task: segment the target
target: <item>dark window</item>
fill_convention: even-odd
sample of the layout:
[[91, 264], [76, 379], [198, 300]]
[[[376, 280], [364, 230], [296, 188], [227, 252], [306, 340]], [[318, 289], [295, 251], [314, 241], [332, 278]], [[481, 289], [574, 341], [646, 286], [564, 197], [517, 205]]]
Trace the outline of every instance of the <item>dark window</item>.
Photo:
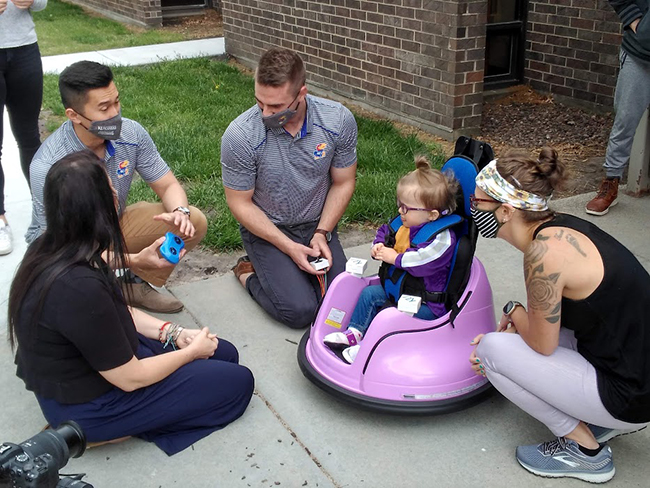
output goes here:
[[486, 38], [485, 88], [491, 89], [513, 85], [521, 83], [523, 78], [523, 69], [525, 42], [524, 42], [526, 18], [528, 0], [488, 0], [488, 20]]

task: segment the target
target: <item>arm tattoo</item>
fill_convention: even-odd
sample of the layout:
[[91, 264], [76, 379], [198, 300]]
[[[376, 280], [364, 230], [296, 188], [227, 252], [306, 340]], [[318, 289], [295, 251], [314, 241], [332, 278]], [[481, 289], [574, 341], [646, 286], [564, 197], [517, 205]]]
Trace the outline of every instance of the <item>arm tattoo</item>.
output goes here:
[[558, 240], [562, 240], [561, 239], [564, 233], [564, 230], [562, 229], [560, 229], [555, 235], [554, 237]]
[[548, 237], [538, 235], [526, 251], [524, 258], [524, 272], [528, 297], [528, 304], [530, 308], [542, 312], [546, 314], [545, 319], [551, 323], [556, 323], [560, 320], [561, 310], [561, 297], [558, 297], [558, 292], [556, 284], [561, 273], [555, 273], [547, 274], [544, 270], [543, 258], [548, 250], [548, 246], [544, 241], [548, 240]]
[[528, 303], [529, 307], [541, 311], [547, 311], [555, 307], [554, 303], [556, 299], [557, 292], [555, 286], [560, 273], [554, 273], [547, 276], [544, 272], [542, 264], [533, 270], [533, 275], [531, 275], [527, 281], [527, 289], [529, 298]]
[[557, 323], [560, 320], [561, 316], [561, 301], [557, 303], [557, 304], [553, 309], [548, 316], [545, 317], [547, 321], [553, 324]]
[[[524, 273], [525, 281], [528, 282], [528, 277], [534, 269], [541, 261], [548, 249], [547, 245], [544, 241], [548, 239], [548, 238], [538, 235], [536, 239], [529, 246], [524, 255]], [[539, 238], [544, 237], [543, 240]]]
[[569, 234], [567, 234], [566, 238], [567, 242], [573, 246], [583, 257], [587, 256], [585, 252], [581, 249], [578, 241], [573, 235]]

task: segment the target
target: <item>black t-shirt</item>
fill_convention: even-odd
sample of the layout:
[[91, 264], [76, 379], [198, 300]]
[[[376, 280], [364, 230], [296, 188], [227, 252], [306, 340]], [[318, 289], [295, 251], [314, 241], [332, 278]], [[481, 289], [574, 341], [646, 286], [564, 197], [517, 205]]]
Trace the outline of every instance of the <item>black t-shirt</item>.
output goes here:
[[604, 406], [615, 418], [632, 423], [650, 422], [650, 276], [632, 253], [615, 239], [591, 223], [566, 214], [560, 214], [539, 227], [535, 234], [545, 227], [563, 227], [573, 229], [585, 235], [596, 247], [604, 264], [604, 277], [595, 291], [588, 297], [582, 300], [562, 299], [561, 325], [575, 332], [578, 350], [596, 369], [599, 394]]
[[138, 347], [138, 337], [132, 318], [125, 304], [114, 296], [100, 270], [93, 268], [89, 265], [75, 265], [54, 282], [46, 297], [38, 325], [30, 331], [30, 321], [36, 308], [42, 283], [38, 280], [28, 293], [21, 308], [20, 316], [15, 328], [18, 344], [16, 357], [17, 375], [25, 381], [26, 388], [45, 398], [52, 399], [65, 404], [84, 403], [95, 399], [114, 387], [97, 372], [117, 368], [132, 359]]

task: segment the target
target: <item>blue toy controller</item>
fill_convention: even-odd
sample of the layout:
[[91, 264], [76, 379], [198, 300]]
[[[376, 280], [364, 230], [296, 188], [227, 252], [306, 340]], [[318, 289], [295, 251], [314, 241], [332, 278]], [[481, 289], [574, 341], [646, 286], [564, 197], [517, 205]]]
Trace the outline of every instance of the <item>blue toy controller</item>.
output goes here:
[[174, 264], [176, 264], [179, 262], [181, 250], [185, 247], [184, 241], [182, 239], [171, 232], [167, 232], [165, 235], [165, 240], [160, 247], [160, 253], [165, 259]]

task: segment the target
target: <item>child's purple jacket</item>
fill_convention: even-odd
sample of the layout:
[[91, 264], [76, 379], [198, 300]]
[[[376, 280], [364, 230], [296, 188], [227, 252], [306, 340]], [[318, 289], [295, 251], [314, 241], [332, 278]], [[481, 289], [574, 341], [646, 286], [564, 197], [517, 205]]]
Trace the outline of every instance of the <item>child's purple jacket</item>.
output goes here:
[[[427, 291], [432, 292], [444, 291], [449, 274], [457, 237], [454, 231], [447, 229], [436, 235], [434, 239], [424, 242], [397, 255], [395, 262], [395, 266], [406, 271], [413, 276], [423, 278], [424, 284]], [[389, 226], [385, 223], [377, 231], [373, 245], [380, 243], [385, 244], [385, 240], [390, 234]], [[447, 312], [443, 303], [426, 303], [431, 310], [438, 318]], [[412, 241], [416, 234], [426, 223], [409, 229], [409, 240]]]

